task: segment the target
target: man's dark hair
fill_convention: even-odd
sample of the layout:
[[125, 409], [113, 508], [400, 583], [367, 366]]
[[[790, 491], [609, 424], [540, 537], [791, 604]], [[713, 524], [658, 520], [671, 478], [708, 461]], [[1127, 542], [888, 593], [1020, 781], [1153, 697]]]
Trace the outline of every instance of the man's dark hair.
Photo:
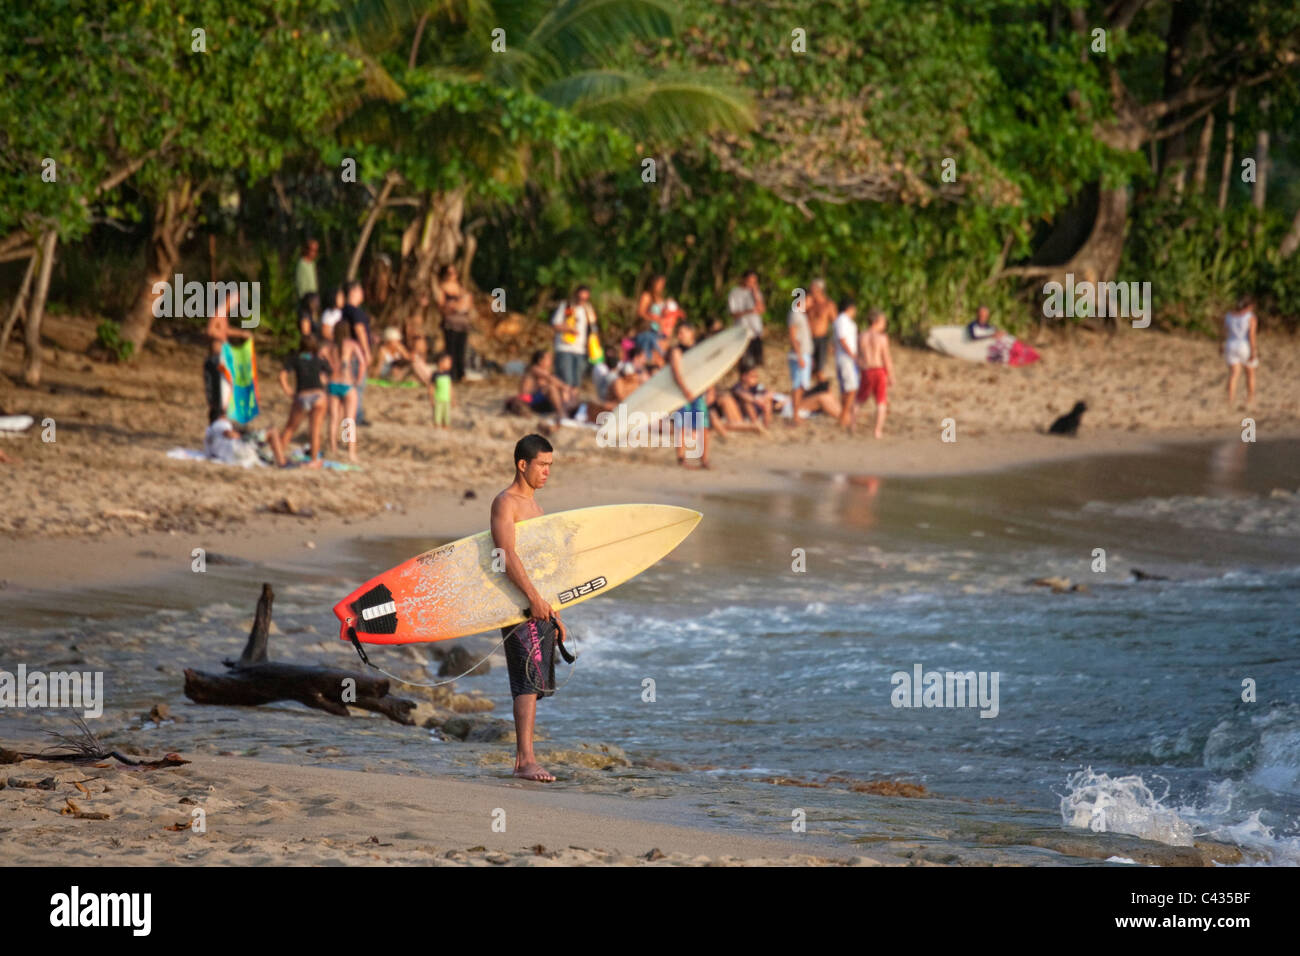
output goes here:
[[513, 460], [517, 472], [517, 463], [522, 460], [530, 464], [539, 454], [553, 452], [553, 447], [545, 437], [535, 433], [526, 436], [518, 441], [515, 447]]
[[746, 356], [740, 361], [738, 370], [740, 376], [743, 376], [752, 370], [758, 367], [757, 364], [752, 357]]
[[345, 282], [344, 286], [345, 296], [350, 296], [352, 291], [355, 289], [361, 289], [364, 293], [364, 286], [362, 282], [356, 279]]
[[549, 350], [547, 349], [537, 349], [532, 354], [530, 358], [529, 367], [537, 365]]
[[744, 271], [741, 276], [742, 280], [747, 279], [751, 276], [757, 277], [757, 271], [751, 268]]
[[856, 305], [855, 299], [846, 296], [840, 299], [837, 305], [839, 311], [844, 313], [848, 309]]
[[591, 289], [588, 285], [583, 284], [576, 287], [574, 291], [574, 298], [577, 298], [584, 292], [590, 293]]
[[314, 334], [308, 333], [301, 337], [301, 347], [304, 352], [316, 352], [319, 343]]

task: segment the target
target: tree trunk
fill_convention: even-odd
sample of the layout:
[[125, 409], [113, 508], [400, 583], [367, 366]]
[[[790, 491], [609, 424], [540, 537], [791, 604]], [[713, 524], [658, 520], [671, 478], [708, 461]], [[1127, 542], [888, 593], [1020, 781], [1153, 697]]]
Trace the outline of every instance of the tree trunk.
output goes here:
[[1099, 194], [1098, 211], [1092, 230], [1084, 244], [1061, 269], [1062, 273], [1073, 273], [1077, 281], [1104, 282], [1113, 280], [1118, 272], [1123, 250], [1128, 209], [1128, 191], [1126, 186], [1118, 189], [1102, 189]]
[[27, 313], [27, 301], [39, 256], [34, 253], [29, 259], [18, 293], [12, 304], [9, 315], [3, 328], [0, 332], [0, 357], [2, 357], [12, 330], [19, 317], [25, 317]]
[[388, 198], [401, 178], [395, 173], [390, 171], [386, 176], [381, 187], [368, 212], [347, 269], [346, 278], [350, 282], [356, 279], [365, 250], [374, 227], [382, 213]]
[[23, 375], [26, 385], [33, 387], [39, 385], [41, 369], [40, 330], [51, 277], [57, 243], [57, 232], [50, 230], [42, 236], [40, 247], [40, 268], [25, 319], [25, 357]]
[[1300, 246], [1300, 211], [1297, 211], [1289, 231], [1283, 240], [1279, 248], [1280, 257], [1284, 259], [1289, 258]]
[[[1263, 211], [1266, 203], [1267, 181], [1270, 162], [1269, 157], [1270, 135], [1268, 129], [1264, 128], [1257, 131], [1255, 155], [1256, 165], [1255, 173], [1256, 177], [1252, 190], [1252, 202], [1257, 210]], [[1267, 114], [1268, 108], [1268, 101], [1266, 97], [1261, 103], [1261, 112]]]
[[185, 180], [169, 189], [165, 195], [161, 212], [154, 209], [154, 224], [149, 252], [149, 262], [146, 277], [122, 325], [122, 339], [133, 344], [131, 358], [139, 357], [152, 328], [154, 303], [156, 298], [153, 289], [157, 282], [171, 282], [180, 259], [179, 247], [194, 224], [197, 196], [189, 181]]
[[1236, 89], [1232, 89], [1229, 94], [1227, 105], [1227, 119], [1225, 127], [1225, 141], [1217, 205], [1219, 211], [1225, 210], [1227, 201], [1230, 178], [1233, 166], [1235, 129], [1234, 118], [1236, 106]]
[[1207, 180], [1208, 163], [1213, 139], [1214, 125], [1214, 115], [1212, 111], [1206, 115], [1197, 146], [1194, 166], [1193, 193], [1198, 197], [1203, 194]]
[[[1182, 92], [1186, 85], [1186, 67], [1188, 60], [1188, 45], [1197, 20], [1199, 4], [1188, 0], [1174, 0], [1166, 37], [1166, 54], [1164, 76], [1164, 100], [1172, 100]], [[1163, 147], [1158, 192], [1165, 197], [1181, 197], [1185, 190], [1189, 153], [1187, 130], [1179, 130], [1167, 139]]]
[[418, 236], [404, 259], [395, 294], [390, 297], [384, 317], [407, 314], [418, 305], [421, 294], [429, 294], [432, 301], [438, 301], [435, 290], [437, 271], [441, 266], [455, 262], [457, 253], [463, 242], [461, 224], [463, 220], [466, 191], [462, 188], [448, 192], [430, 193], [417, 221], [419, 227]]

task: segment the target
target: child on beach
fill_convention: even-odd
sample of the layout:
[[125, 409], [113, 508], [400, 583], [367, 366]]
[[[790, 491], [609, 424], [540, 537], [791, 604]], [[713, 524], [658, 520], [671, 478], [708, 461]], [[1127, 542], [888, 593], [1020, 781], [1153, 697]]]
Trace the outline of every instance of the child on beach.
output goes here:
[[1223, 351], [1224, 358], [1230, 369], [1227, 387], [1229, 405], [1234, 404], [1237, 382], [1243, 366], [1246, 372], [1248, 408], [1254, 404], [1256, 389], [1255, 373], [1258, 366], [1257, 331], [1258, 320], [1253, 311], [1253, 298], [1247, 295], [1238, 300], [1235, 311], [1228, 312], [1225, 317]]
[[858, 364], [863, 373], [861, 382], [854, 401], [854, 408], [850, 415], [850, 433], [856, 416], [856, 404], [865, 403], [869, 397], [874, 397], [876, 404], [876, 420], [874, 435], [876, 439], [882, 438], [887, 408], [887, 387], [893, 380], [893, 368], [888, 336], [886, 332], [887, 317], [883, 311], [875, 309], [870, 312], [867, 328], [859, 335]]
[[429, 394], [433, 407], [434, 423], [435, 427], [449, 428], [452, 397], [453, 363], [451, 353], [443, 350], [436, 358], [433, 379], [429, 386]]
[[[271, 446], [277, 465], [285, 468], [288, 463], [286, 455], [288, 444], [304, 417], [308, 417], [310, 425], [310, 461], [306, 467], [317, 468], [322, 467], [320, 456], [320, 432], [325, 413], [325, 386], [329, 380], [328, 368], [317, 353], [318, 344], [313, 334], [303, 337], [301, 349], [287, 359], [279, 377], [282, 389], [292, 400], [289, 418], [283, 430], [277, 434], [274, 429], [268, 431], [268, 442]], [[295, 376], [294, 388], [290, 387], [290, 372]]]
[[333, 341], [325, 344], [320, 354], [328, 367], [330, 378], [328, 389], [330, 452], [336, 454], [343, 423], [348, 423], [347, 433], [348, 455], [349, 461], [356, 462], [356, 436], [355, 421], [357, 401], [354, 373], [360, 367], [361, 357], [360, 347], [349, 333], [346, 323], [335, 323]]

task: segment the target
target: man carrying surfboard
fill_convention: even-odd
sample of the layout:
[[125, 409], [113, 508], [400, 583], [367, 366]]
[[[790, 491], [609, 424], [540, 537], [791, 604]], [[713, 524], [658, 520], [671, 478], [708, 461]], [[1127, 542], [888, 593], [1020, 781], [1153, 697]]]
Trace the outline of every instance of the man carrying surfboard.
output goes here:
[[514, 449], [514, 478], [511, 484], [493, 499], [490, 525], [493, 542], [504, 557], [506, 576], [523, 594], [529, 605], [529, 620], [520, 625], [502, 628], [513, 703], [517, 748], [514, 776], [542, 782], [552, 782], [556, 778], [537, 763], [532, 749], [537, 699], [554, 695], [554, 656], [556, 639], [564, 641], [565, 629], [559, 615], [534, 587], [516, 550], [516, 522], [541, 516], [543, 512], [535, 497], [535, 492], [546, 484], [553, 459], [553, 447], [543, 436], [532, 434], [519, 440]]

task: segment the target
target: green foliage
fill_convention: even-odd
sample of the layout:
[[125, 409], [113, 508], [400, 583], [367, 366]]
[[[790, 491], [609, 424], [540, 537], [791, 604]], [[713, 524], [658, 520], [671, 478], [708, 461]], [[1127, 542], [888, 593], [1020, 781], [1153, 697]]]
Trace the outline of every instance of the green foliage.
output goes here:
[[122, 338], [120, 323], [110, 320], [104, 320], [99, 323], [96, 330], [97, 334], [96, 343], [102, 347], [119, 362], [125, 362], [132, 356], [135, 344]]

